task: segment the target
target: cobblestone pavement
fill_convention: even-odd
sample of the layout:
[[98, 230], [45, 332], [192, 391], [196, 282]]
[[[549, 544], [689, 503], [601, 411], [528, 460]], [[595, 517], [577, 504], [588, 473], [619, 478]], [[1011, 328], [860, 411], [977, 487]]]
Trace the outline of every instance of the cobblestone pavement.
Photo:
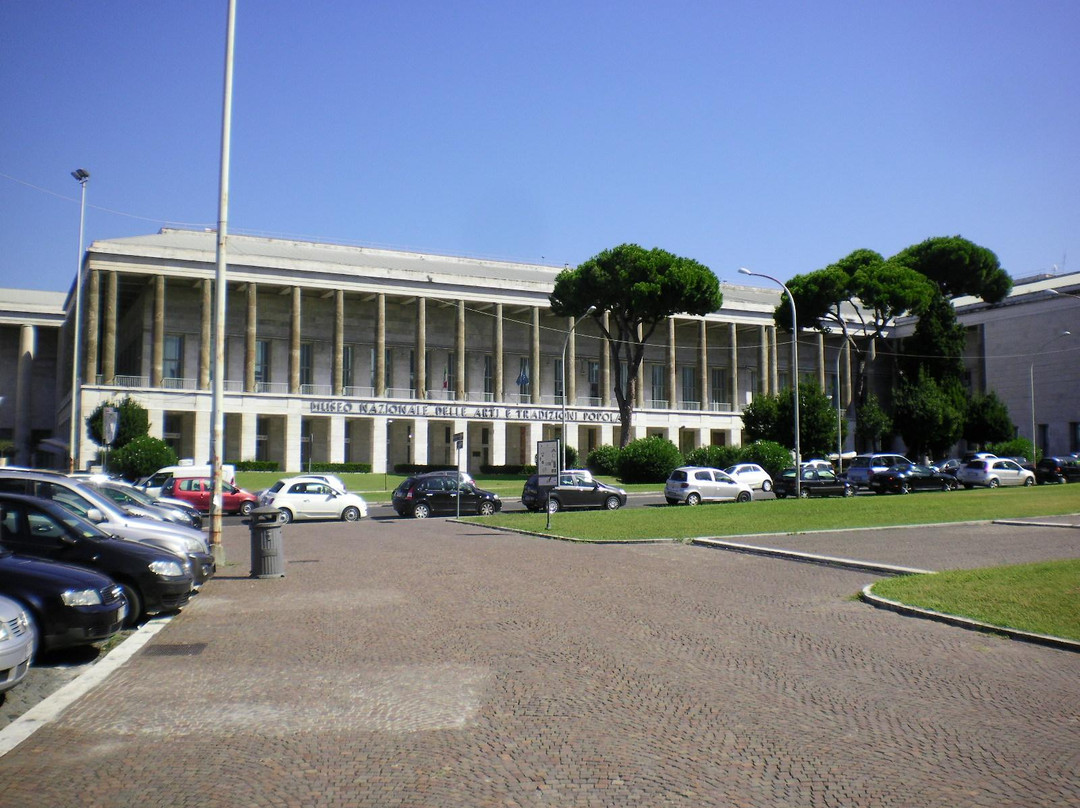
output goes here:
[[[679, 544], [592, 546], [538, 539], [436, 520], [286, 526], [286, 578], [249, 580], [247, 530], [230, 526], [225, 537], [230, 566], [125, 666], [0, 760], [0, 806], [645, 806], [1063, 806], [1080, 804], [1080, 656], [884, 612], [851, 599], [873, 575]], [[989, 563], [1080, 555], [1080, 530], [982, 527], [784, 537], [794, 549], [832, 553], [932, 568], [971, 565], [981, 551]]]

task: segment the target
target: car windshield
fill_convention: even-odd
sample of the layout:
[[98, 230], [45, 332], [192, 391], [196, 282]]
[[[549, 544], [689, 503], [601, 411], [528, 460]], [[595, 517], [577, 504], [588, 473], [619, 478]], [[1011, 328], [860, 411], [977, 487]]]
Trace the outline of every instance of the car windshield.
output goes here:
[[126, 497], [144, 506], [149, 506], [154, 504], [152, 499], [143, 492], [133, 488], [124, 487], [113, 485], [107, 485], [105, 490], [114, 495], [114, 499], [118, 497]]

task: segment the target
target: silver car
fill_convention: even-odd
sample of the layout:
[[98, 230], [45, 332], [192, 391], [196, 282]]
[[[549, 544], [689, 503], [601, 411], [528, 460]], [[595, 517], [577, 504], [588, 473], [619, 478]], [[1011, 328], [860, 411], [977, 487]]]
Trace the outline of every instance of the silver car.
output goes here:
[[671, 474], [665, 486], [665, 500], [671, 505], [682, 503], [693, 506], [707, 501], [728, 501], [747, 502], [752, 499], [752, 490], [749, 484], [737, 480], [722, 470], [713, 468], [688, 466], [675, 469]]
[[986, 458], [972, 460], [957, 470], [957, 482], [969, 490], [975, 486], [984, 486], [990, 488], [1001, 486], [1033, 486], [1036, 481], [1034, 472], [1020, 466], [1016, 461], [1005, 458]]
[[0, 596], [0, 693], [12, 688], [21, 682], [28, 672], [36, 644], [36, 637], [30, 617], [20, 604], [8, 598]]

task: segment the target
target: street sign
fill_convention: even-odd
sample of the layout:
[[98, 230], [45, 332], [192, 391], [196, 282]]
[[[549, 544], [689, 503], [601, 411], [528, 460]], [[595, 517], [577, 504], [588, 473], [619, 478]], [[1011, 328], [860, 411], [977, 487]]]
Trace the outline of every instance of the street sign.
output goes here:
[[453, 434], [453, 439], [456, 445], [456, 448], [460, 450], [463, 446], [464, 436], [464, 432], [457, 432]]
[[537, 471], [540, 485], [547, 485], [554, 486], [557, 482], [559, 470], [559, 454], [560, 440], [549, 440], [537, 442]]
[[116, 440], [118, 428], [118, 411], [112, 407], [105, 407], [103, 410], [103, 424], [102, 428], [104, 443], [111, 446]]

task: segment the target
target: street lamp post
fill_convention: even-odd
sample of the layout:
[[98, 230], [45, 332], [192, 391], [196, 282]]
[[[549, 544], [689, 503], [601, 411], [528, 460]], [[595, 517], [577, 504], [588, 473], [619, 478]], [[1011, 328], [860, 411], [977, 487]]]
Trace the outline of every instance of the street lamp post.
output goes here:
[[591, 305], [582, 316], [577, 319], [571, 328], [567, 331], [562, 350], [561, 358], [562, 394], [562, 417], [561, 421], [559, 471], [563, 471], [566, 455], [566, 434], [567, 412], [567, 390], [566, 353], [570, 337], [575, 332], [578, 325], [587, 317], [596, 311], [596, 305]]
[[70, 403], [69, 470], [76, 470], [79, 466], [79, 447], [81, 443], [81, 432], [79, 426], [81, 403], [81, 373], [80, 363], [81, 341], [81, 321], [82, 275], [86, 189], [87, 182], [91, 174], [80, 168], [70, 173], [81, 185], [80, 218], [77, 269], [75, 281], [75, 302], [71, 389]]
[[1037, 454], [1038, 448], [1037, 443], [1036, 426], [1035, 403], [1034, 370], [1035, 358], [1049, 345], [1058, 339], [1071, 335], [1070, 330], [1064, 330], [1045, 342], [1040, 347], [1035, 353], [1029, 365], [1029, 375], [1031, 419], [1032, 453], [1033, 453], [1032, 462], [1037, 463], [1038, 459]]
[[770, 275], [753, 272], [743, 266], [738, 272], [748, 276], [765, 278], [779, 285], [787, 295], [791, 309], [793, 338], [792, 345], [793, 388], [794, 394], [794, 430], [795, 476], [796, 498], [801, 497], [801, 460], [800, 437], [800, 413], [798, 359], [798, 332], [796, 308], [794, 298], [790, 291], [782, 281]]

